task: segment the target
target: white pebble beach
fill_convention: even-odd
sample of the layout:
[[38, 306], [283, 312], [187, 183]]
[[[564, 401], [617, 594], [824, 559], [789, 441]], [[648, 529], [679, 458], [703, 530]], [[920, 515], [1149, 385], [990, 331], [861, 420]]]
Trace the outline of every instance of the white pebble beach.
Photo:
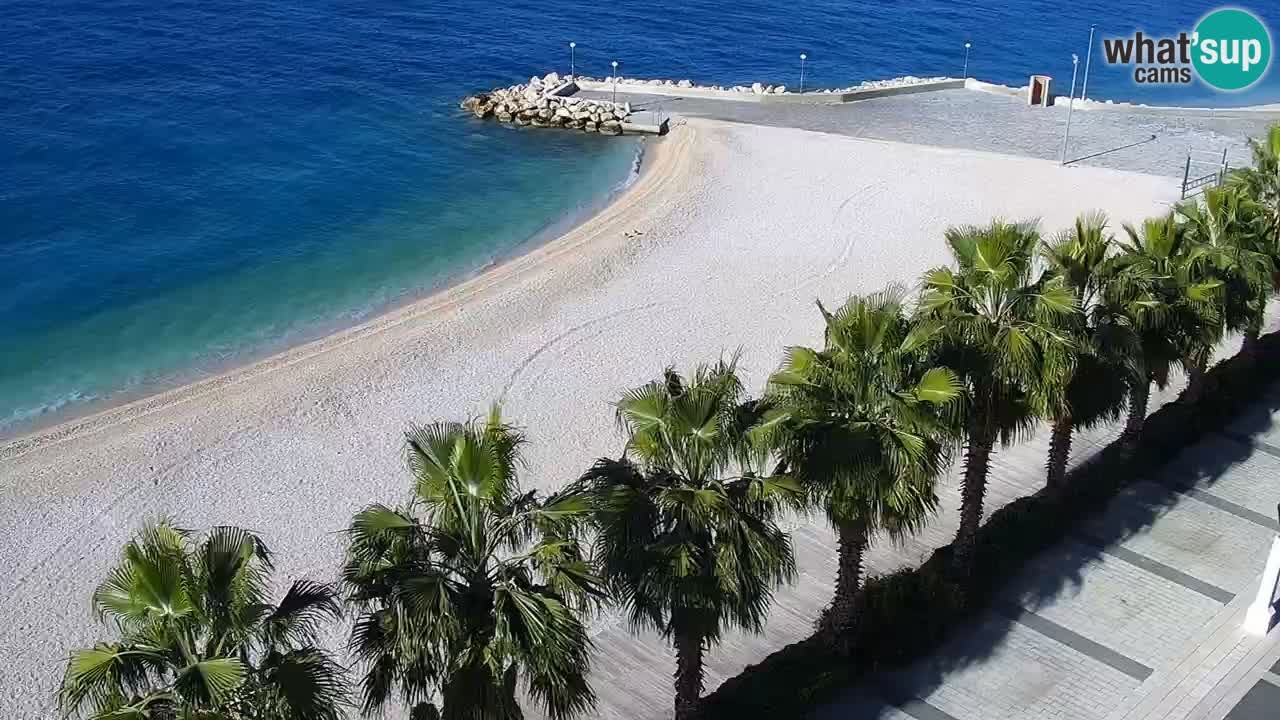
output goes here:
[[[682, 368], [740, 350], [744, 379], [757, 392], [787, 345], [819, 342], [821, 333], [815, 298], [836, 306], [850, 293], [874, 292], [893, 282], [913, 286], [923, 271], [950, 258], [941, 236], [947, 225], [1038, 217], [1046, 234], [1066, 227], [1079, 212], [1100, 209], [1118, 224], [1166, 211], [1178, 195], [1178, 179], [972, 151], [908, 145], [784, 128], [677, 119], [668, 137], [647, 141], [641, 177], [602, 211], [562, 237], [452, 289], [353, 328], [235, 371], [0, 444], [0, 651], [7, 671], [0, 694], [0, 717], [45, 718], [55, 715], [53, 696], [69, 650], [111, 636], [90, 611], [89, 598], [129, 535], [146, 519], [165, 515], [190, 528], [232, 523], [261, 532], [277, 555], [277, 579], [335, 580], [346, 522], [364, 504], [400, 502], [410, 489], [401, 451], [402, 433], [410, 424], [483, 415], [494, 401], [527, 435], [525, 486], [550, 489], [574, 478], [597, 457], [622, 451], [609, 401], [672, 364]], [[593, 620], [596, 651], [592, 673], [602, 718], [655, 718], [669, 716], [673, 662], [659, 638], [633, 635], [614, 615]], [[820, 518], [797, 526], [800, 580], [781, 594], [764, 637], [733, 635], [708, 656], [708, 688], [806, 634], [831, 589], [835, 546]], [[953, 477], [944, 479], [945, 515], [910, 548], [877, 547], [869, 559], [872, 571], [887, 571], [948, 540], [956, 502]], [[1026, 453], [1030, 469], [1042, 468], [1043, 456]], [[996, 487], [991, 506], [1006, 501]]]

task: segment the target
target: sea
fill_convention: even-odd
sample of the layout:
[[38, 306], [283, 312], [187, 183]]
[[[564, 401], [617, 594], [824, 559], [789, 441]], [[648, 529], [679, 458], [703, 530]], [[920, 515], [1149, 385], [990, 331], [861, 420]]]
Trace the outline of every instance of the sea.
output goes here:
[[[1280, 101], [1280, 69], [1246, 92], [1225, 95], [1200, 85], [1173, 88], [1136, 85], [1126, 70], [1101, 63], [1102, 37], [1187, 31], [1214, 5], [1186, 0], [1147, 2], [1013, 0], [977, 3], [936, 0], [624, 3], [557, 0], [400, 0], [0, 0], [0, 434], [15, 432], [208, 375], [333, 331], [457, 282], [555, 235], [598, 208], [633, 179], [645, 149], [641, 140], [506, 127], [467, 116], [456, 108], [462, 95], [554, 70], [566, 74], [572, 60], [578, 73], [605, 77], [616, 59], [624, 76], [686, 78], [706, 84], [796, 83], [803, 51], [807, 87], [840, 87], [870, 79], [961, 74], [968, 43], [967, 73], [984, 80], [1017, 86], [1033, 71], [1069, 79], [1072, 53], [1086, 56], [1090, 23], [1098, 26], [1088, 91], [1092, 98], [1179, 105], [1248, 105]], [[1280, 29], [1280, 6], [1243, 4]]]

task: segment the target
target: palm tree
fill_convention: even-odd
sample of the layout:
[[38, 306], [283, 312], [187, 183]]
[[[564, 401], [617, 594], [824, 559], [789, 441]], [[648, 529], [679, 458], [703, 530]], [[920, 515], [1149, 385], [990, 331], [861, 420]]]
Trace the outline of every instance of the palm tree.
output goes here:
[[1107, 217], [1099, 212], [1078, 216], [1072, 229], [1043, 244], [1040, 251], [1051, 272], [1059, 276], [1074, 295], [1082, 311], [1070, 324], [1077, 356], [1064, 393], [1048, 398], [1050, 405], [1051, 433], [1046, 472], [1046, 485], [1053, 489], [1063, 489], [1074, 431], [1117, 419], [1122, 410], [1137, 367], [1133, 361], [1142, 350], [1132, 319], [1112, 288], [1114, 243], [1107, 230]]
[[411, 501], [397, 509], [373, 504], [355, 515], [348, 531], [350, 542], [342, 577], [349, 602], [359, 611], [349, 645], [364, 668], [363, 703], [365, 712], [380, 711], [397, 690], [415, 719], [515, 720], [523, 716], [516, 696], [521, 687], [555, 719], [579, 716], [594, 707], [594, 695], [587, 681], [591, 644], [580, 616], [600, 595], [600, 585], [581, 552], [575, 529], [590, 507], [581, 495], [565, 491], [545, 498], [519, 487], [516, 471], [522, 437], [494, 411], [486, 423], [436, 423], [407, 433], [407, 455], [415, 480]]
[[935, 362], [956, 372], [967, 389], [968, 401], [965, 424], [965, 453], [960, 526], [954, 544], [953, 569], [957, 577], [965, 580], [971, 571], [983, 509], [990, 456], [997, 441], [1006, 444], [1030, 432], [1037, 417], [1045, 415], [1070, 378], [1076, 353], [1068, 327], [1079, 310], [1063, 278], [1047, 274], [1036, 277], [1032, 259], [1040, 238], [1033, 225], [993, 221], [989, 226], [949, 228], [945, 235], [958, 268], [938, 267], [925, 274], [917, 315], [924, 321], [943, 326]]
[[[1117, 279], [1121, 292], [1132, 297], [1149, 297], [1153, 302], [1143, 332], [1144, 375], [1162, 387], [1167, 380], [1169, 355], [1175, 355], [1189, 377], [1188, 397], [1194, 398], [1200, 391], [1209, 358], [1223, 331], [1222, 315], [1218, 306], [1222, 282], [1205, 275], [1202, 253], [1171, 211], [1164, 216], [1149, 218], [1140, 228], [1125, 224], [1127, 240], [1119, 240], [1123, 253], [1117, 260]], [[1125, 445], [1134, 446], [1145, 418], [1150, 384], [1140, 383], [1131, 389], [1129, 419], [1126, 425]]]
[[629, 391], [617, 405], [618, 420], [629, 436], [622, 458], [601, 458], [579, 481], [595, 500], [596, 555], [615, 597], [624, 604], [634, 627], [655, 629], [675, 645], [677, 659], [674, 708], [677, 720], [694, 717], [703, 686], [703, 652], [718, 641], [727, 626], [761, 632], [775, 588], [793, 578], [795, 570], [790, 537], [777, 526], [777, 517], [788, 504], [799, 504], [800, 488], [793, 480], [766, 472], [762, 438], [769, 430], [755, 425], [759, 414], [752, 405], [739, 406], [742, 390], [733, 362], [699, 367], [689, 381], [669, 368], [662, 379]]
[[123, 549], [121, 560], [93, 595], [93, 604], [102, 620], [110, 617], [121, 638], [71, 653], [59, 697], [64, 712], [101, 720], [135, 720], [181, 718], [208, 720], [336, 720], [346, 715], [346, 670], [326, 652], [314, 646], [320, 623], [340, 617], [341, 610], [332, 587], [307, 581], [296, 581], [277, 605], [266, 601], [272, 565], [270, 552], [258, 536], [236, 527], [215, 527], [199, 542], [189, 533], [163, 521], [145, 526]]
[[1267, 302], [1273, 291], [1276, 267], [1265, 224], [1265, 214], [1260, 205], [1251, 200], [1245, 190], [1236, 186], [1205, 189], [1203, 202], [1187, 202], [1178, 209], [1186, 221], [1186, 231], [1191, 242], [1195, 244], [1193, 251], [1199, 264], [1198, 274], [1221, 281], [1220, 308], [1225, 329], [1244, 333], [1244, 351], [1252, 357], [1263, 324]]
[[839, 555], [834, 600], [820, 622], [821, 631], [833, 647], [850, 634], [860, 608], [863, 556], [875, 532], [885, 531], [893, 540], [917, 531], [936, 508], [935, 482], [946, 462], [956, 414], [963, 387], [949, 369], [930, 366], [921, 350], [938, 328], [913, 327], [903, 310], [904, 289], [893, 287], [879, 294], [851, 298], [834, 315], [818, 303], [825, 322], [825, 348], [820, 351], [805, 347], [789, 347], [784, 365], [770, 377], [766, 400], [781, 413], [777, 444], [782, 461], [823, 509], [839, 537]]
[[1267, 244], [1270, 248], [1273, 258], [1280, 257], [1280, 124], [1271, 127], [1263, 140], [1250, 139], [1254, 166], [1237, 171], [1233, 177], [1234, 182], [1243, 187], [1252, 199], [1262, 206], [1270, 239]]

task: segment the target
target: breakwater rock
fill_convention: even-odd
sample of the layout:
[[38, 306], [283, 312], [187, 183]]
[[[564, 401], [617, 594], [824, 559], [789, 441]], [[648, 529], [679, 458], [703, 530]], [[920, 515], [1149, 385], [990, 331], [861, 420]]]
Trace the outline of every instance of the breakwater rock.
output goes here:
[[461, 108], [482, 119], [491, 119], [523, 126], [567, 128], [620, 136], [623, 132], [623, 124], [629, 121], [631, 114], [630, 103], [616, 103], [608, 101], [571, 97], [578, 87], [571, 81], [567, 81], [556, 73], [550, 73], [543, 77], [531, 77], [529, 82], [466, 97], [461, 103]]

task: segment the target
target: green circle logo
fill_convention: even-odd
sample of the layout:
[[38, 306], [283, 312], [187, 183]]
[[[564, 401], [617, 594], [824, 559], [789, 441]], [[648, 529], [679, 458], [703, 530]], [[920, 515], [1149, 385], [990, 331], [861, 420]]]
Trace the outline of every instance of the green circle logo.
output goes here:
[[1271, 58], [1271, 38], [1266, 26], [1250, 12], [1232, 7], [1214, 11], [1204, 17], [1196, 26], [1193, 38], [1192, 61], [1199, 77], [1206, 83], [1220, 90], [1235, 91], [1250, 87], [1266, 74]]

